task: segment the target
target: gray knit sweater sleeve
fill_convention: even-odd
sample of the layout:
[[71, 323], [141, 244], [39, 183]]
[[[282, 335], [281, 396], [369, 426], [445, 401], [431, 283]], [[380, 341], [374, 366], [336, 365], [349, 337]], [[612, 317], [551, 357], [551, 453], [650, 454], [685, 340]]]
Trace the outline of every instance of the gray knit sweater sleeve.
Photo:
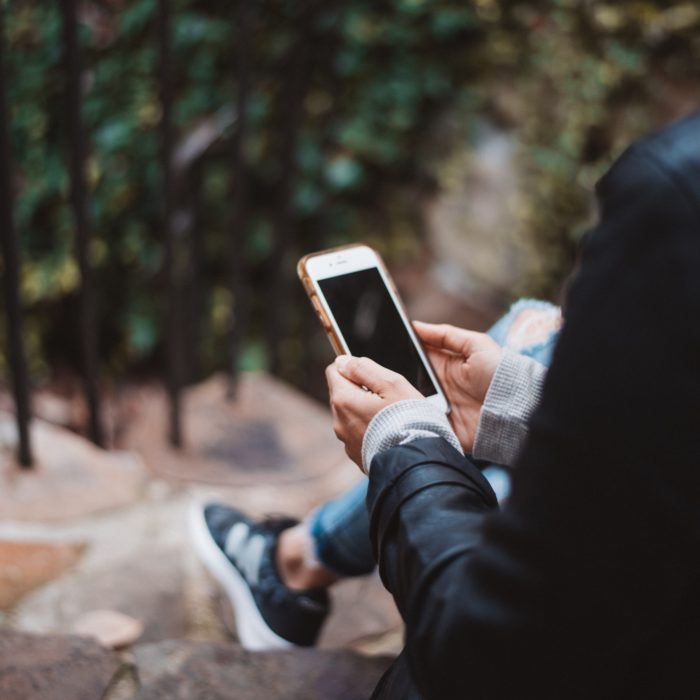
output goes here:
[[539, 401], [547, 370], [545, 366], [532, 359], [506, 349], [489, 388], [481, 413], [472, 454], [476, 459], [485, 460], [504, 465], [513, 465], [527, 436], [529, 417]]
[[362, 452], [363, 471], [368, 474], [372, 460], [377, 454], [397, 445], [404, 444], [423, 437], [441, 437], [448, 441], [458, 452], [463, 452], [457, 437], [452, 429], [445, 413], [437, 406], [426, 399], [417, 399], [399, 401], [387, 406], [374, 416], [369, 425], [363, 439]]

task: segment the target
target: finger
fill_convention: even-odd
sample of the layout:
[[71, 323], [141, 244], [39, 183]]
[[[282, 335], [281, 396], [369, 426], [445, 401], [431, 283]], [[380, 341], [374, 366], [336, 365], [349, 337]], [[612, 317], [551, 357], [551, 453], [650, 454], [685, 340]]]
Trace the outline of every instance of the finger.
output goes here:
[[459, 328], [448, 324], [431, 324], [415, 321], [413, 325], [420, 339], [427, 345], [467, 356], [471, 355], [483, 340], [483, 334], [478, 332]]
[[339, 355], [334, 362], [338, 372], [346, 379], [360, 387], [366, 387], [375, 394], [383, 394], [389, 387], [393, 386], [401, 379], [400, 375], [383, 367], [369, 358], [363, 357], [358, 358], [345, 355]]
[[426, 346], [425, 349], [428, 358], [436, 371], [439, 367], [443, 367], [449, 360], [454, 360], [454, 353], [450, 353], [438, 348], [430, 346]]
[[338, 379], [338, 374], [337, 370], [333, 364], [326, 366], [325, 375], [329, 392], [329, 396], [332, 403], [334, 389], [336, 388]]
[[336, 365], [331, 363], [326, 369], [325, 373], [330, 395], [331, 403], [337, 400], [337, 397], [349, 390], [347, 389], [355, 390], [360, 388], [340, 374]]
[[355, 383], [341, 374], [335, 364], [330, 364], [326, 370], [326, 376], [329, 389], [331, 408], [335, 412], [337, 408], [346, 407], [350, 405], [356, 406], [363, 405], [369, 400], [375, 401], [379, 398], [364, 390], [361, 385]]

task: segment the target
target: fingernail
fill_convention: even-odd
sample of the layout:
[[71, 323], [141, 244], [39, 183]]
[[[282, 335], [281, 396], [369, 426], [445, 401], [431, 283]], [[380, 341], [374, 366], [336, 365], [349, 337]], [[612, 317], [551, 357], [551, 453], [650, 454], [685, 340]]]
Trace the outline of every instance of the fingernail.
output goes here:
[[345, 368], [350, 358], [348, 355], [340, 355], [336, 357], [335, 362], [336, 366], [341, 370]]

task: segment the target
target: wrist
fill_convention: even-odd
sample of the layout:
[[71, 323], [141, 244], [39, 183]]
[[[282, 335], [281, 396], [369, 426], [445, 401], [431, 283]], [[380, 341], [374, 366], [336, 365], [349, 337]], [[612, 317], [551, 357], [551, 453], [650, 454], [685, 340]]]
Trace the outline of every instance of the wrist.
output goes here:
[[426, 399], [422, 398], [398, 401], [387, 406], [377, 413], [370, 422], [363, 438], [362, 451], [362, 468], [365, 473], [369, 473], [372, 461], [376, 455], [392, 447], [426, 437], [441, 437], [459, 452], [463, 452], [459, 442], [443, 410]]

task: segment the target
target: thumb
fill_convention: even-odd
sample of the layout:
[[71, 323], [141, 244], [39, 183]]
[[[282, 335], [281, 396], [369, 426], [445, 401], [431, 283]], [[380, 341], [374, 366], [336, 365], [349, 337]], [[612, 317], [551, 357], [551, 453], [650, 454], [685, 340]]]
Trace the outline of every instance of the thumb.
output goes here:
[[468, 357], [478, 349], [484, 334], [477, 332], [459, 328], [448, 324], [430, 324], [417, 321], [413, 325], [418, 336], [426, 345], [459, 354]]
[[372, 393], [382, 394], [400, 375], [383, 367], [367, 357], [354, 357], [346, 355], [340, 355], [335, 359], [335, 364], [340, 374], [357, 385], [367, 387]]

